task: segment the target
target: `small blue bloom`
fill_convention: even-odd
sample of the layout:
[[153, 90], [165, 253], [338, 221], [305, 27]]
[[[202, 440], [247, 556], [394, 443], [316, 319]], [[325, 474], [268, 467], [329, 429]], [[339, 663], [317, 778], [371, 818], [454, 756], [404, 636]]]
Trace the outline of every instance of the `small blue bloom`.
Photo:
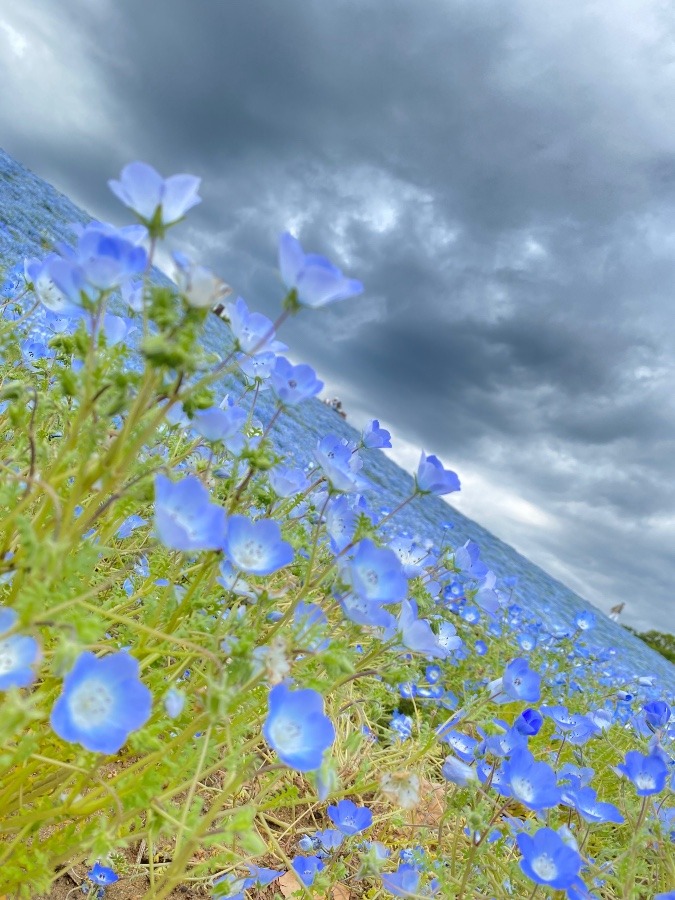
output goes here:
[[465, 787], [478, 778], [476, 770], [455, 756], [450, 755], [446, 757], [441, 770], [441, 773], [446, 780], [461, 787]]
[[627, 751], [625, 758], [625, 762], [617, 765], [616, 769], [627, 777], [634, 785], [639, 796], [648, 796], [662, 791], [665, 786], [668, 773], [668, 767], [660, 755], [653, 753], [645, 756], [638, 751]]
[[392, 717], [389, 724], [398, 739], [404, 741], [410, 738], [412, 734], [413, 721], [410, 717], [396, 710], [392, 712]]
[[445, 659], [449, 655], [449, 651], [440, 644], [428, 621], [418, 618], [416, 601], [404, 600], [401, 605], [401, 610], [398, 622], [398, 628], [403, 646], [415, 652], [421, 653], [427, 657]]
[[592, 629], [596, 623], [596, 616], [589, 609], [576, 614], [574, 621], [578, 630], [584, 631]]
[[512, 700], [523, 700], [531, 702], [539, 701], [541, 676], [529, 668], [527, 661], [519, 657], [511, 661], [506, 668], [503, 676], [502, 689], [505, 695]]
[[363, 290], [363, 286], [359, 281], [346, 278], [341, 271], [324, 257], [314, 254], [305, 254], [298, 240], [288, 233], [283, 233], [279, 239], [279, 265], [283, 281], [289, 289], [295, 289], [300, 303], [305, 306], [316, 308], [360, 294]]
[[408, 585], [399, 558], [391, 549], [378, 547], [369, 539], [363, 539], [357, 545], [353, 554], [343, 566], [342, 574], [357, 596], [373, 603], [386, 604], [399, 602], [407, 596]]
[[269, 746], [276, 751], [281, 761], [291, 768], [305, 772], [320, 768], [324, 752], [331, 746], [335, 738], [335, 730], [330, 720], [324, 713], [323, 699], [319, 693], [310, 689], [291, 691], [285, 683], [279, 683], [269, 692], [269, 712], [263, 727], [263, 735]]
[[556, 806], [561, 802], [561, 792], [557, 785], [556, 773], [547, 763], [535, 761], [534, 756], [526, 749], [518, 749], [513, 754], [503, 765], [504, 775], [510, 789], [511, 795], [517, 800], [530, 809], [538, 811]]
[[197, 477], [191, 475], [176, 484], [163, 475], [157, 475], [155, 482], [155, 525], [158, 536], [164, 545], [172, 549], [187, 551], [194, 550], [215, 550], [221, 548], [226, 525], [226, 514], [223, 508], [211, 502], [209, 492]]
[[291, 497], [303, 492], [308, 488], [309, 484], [308, 478], [302, 469], [298, 467], [280, 466], [276, 466], [269, 471], [268, 476], [271, 486], [277, 496], [284, 498]]
[[317, 378], [314, 369], [310, 366], [305, 364], [293, 365], [283, 356], [278, 356], [270, 379], [272, 388], [282, 404], [289, 406], [296, 405], [305, 400], [316, 395], [322, 390], [324, 383]]
[[460, 481], [455, 472], [445, 469], [439, 459], [433, 455], [428, 456], [422, 451], [415, 479], [417, 493], [442, 495], [460, 490]]
[[171, 718], [175, 718], [180, 715], [184, 707], [186, 699], [184, 693], [174, 688], [170, 688], [167, 692], [164, 699], [164, 706], [167, 713]]
[[208, 442], [222, 441], [232, 453], [238, 453], [243, 449], [245, 442], [241, 430], [247, 418], [247, 411], [235, 405], [229, 405], [224, 408], [214, 407], [197, 411], [191, 422], [192, 427]]
[[236, 515], [229, 518], [224, 542], [222, 544], [224, 552], [235, 567], [247, 573], [260, 576], [271, 574], [290, 564], [293, 560], [294, 554], [293, 547], [282, 539], [279, 525], [272, 519], [263, 519], [253, 522], [245, 516]]
[[16, 633], [3, 639], [2, 635], [13, 628], [18, 619], [17, 613], [12, 609], [0, 606], [0, 690], [7, 690], [14, 687], [26, 687], [35, 680], [35, 675], [31, 667], [39, 660], [39, 648], [36, 640], [29, 636]]
[[118, 881], [119, 877], [114, 871], [113, 869], [104, 866], [97, 862], [87, 874], [86, 877], [93, 883], [103, 887], [106, 887]]
[[417, 895], [420, 881], [420, 875], [418, 870], [412, 865], [408, 863], [402, 863], [394, 873], [384, 873], [381, 875], [383, 888], [390, 894], [397, 897], [408, 897]]
[[264, 887], [285, 874], [284, 870], [274, 870], [269, 868], [253, 865], [247, 865], [253, 885], [260, 888]]
[[671, 710], [668, 704], [664, 701], [658, 700], [654, 700], [649, 702], [642, 707], [645, 714], [646, 721], [655, 728], [663, 728], [668, 724], [671, 714]]
[[257, 312], [250, 312], [246, 303], [240, 296], [234, 301], [226, 303], [226, 311], [231, 329], [241, 350], [246, 354], [258, 355], [265, 352], [280, 353], [288, 349], [286, 345], [279, 341], [275, 340], [275, 333], [273, 323], [267, 316]]
[[624, 818], [616, 806], [610, 803], [598, 801], [596, 792], [591, 786], [578, 789], [574, 791], [565, 792], [563, 796], [563, 802], [573, 806], [577, 811], [587, 822], [595, 824], [597, 823], [612, 822], [619, 824], [623, 822]]
[[359, 807], [354, 802], [349, 799], [340, 800], [337, 805], [328, 807], [328, 815], [331, 820], [335, 824], [336, 828], [344, 834], [350, 836], [361, 832], [369, 828], [372, 824], [373, 817], [371, 811], [366, 807]]
[[369, 482], [360, 472], [363, 465], [358, 453], [352, 451], [347, 443], [333, 434], [329, 434], [319, 441], [314, 453], [316, 459], [333, 491], [348, 493], [365, 490], [369, 486]]
[[123, 168], [119, 181], [111, 180], [108, 183], [111, 190], [127, 207], [131, 208], [149, 228], [156, 219], [164, 229], [182, 219], [186, 212], [202, 200], [197, 193], [201, 180], [193, 175], [181, 174], [174, 175], [165, 179], [150, 165], [140, 162], [132, 162]]
[[142, 517], [133, 513], [125, 519], [116, 532], [116, 537], [123, 539], [129, 537], [132, 532], [145, 524], [146, 520]]
[[307, 887], [313, 883], [317, 874], [324, 869], [324, 864], [318, 856], [307, 856], [297, 855], [291, 862], [292, 868], [301, 882]]
[[368, 449], [387, 448], [391, 448], [391, 434], [385, 429], [381, 428], [378, 420], [374, 419], [367, 425], [362, 434], [362, 443], [364, 447]]
[[87, 750], [110, 754], [115, 753], [122, 747], [130, 733], [142, 727], [151, 715], [152, 695], [148, 689], [139, 679], [139, 663], [124, 650], [99, 658], [89, 651], [81, 653], [70, 673], [64, 678], [63, 691], [53, 707], [50, 722], [57, 735], [68, 742], [79, 743]]
[[577, 877], [582, 861], [578, 852], [565, 844], [561, 837], [551, 828], [542, 828], [532, 836], [524, 833], [517, 834], [517, 842], [523, 857], [520, 863], [521, 868], [525, 875], [536, 883], [548, 886], [557, 890], [564, 890], [572, 884]]
[[531, 708], [526, 708], [514, 722], [514, 727], [522, 734], [528, 736], [534, 736], [539, 732], [543, 724], [543, 717], [538, 710]]

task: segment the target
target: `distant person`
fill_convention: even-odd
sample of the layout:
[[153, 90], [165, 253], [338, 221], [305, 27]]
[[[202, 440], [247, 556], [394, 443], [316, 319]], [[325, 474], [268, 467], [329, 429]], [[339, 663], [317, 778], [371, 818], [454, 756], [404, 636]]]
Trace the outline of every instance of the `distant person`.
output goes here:
[[621, 602], [610, 609], [609, 614], [609, 618], [613, 621], [618, 621], [620, 615], [625, 607], [625, 603]]

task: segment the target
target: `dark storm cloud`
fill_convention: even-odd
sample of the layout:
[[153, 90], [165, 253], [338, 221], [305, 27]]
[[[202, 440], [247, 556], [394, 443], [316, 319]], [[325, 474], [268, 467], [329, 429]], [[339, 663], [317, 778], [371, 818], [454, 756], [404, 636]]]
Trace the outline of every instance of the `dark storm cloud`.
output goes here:
[[329, 385], [339, 385], [354, 419], [377, 414], [409, 442], [436, 450], [467, 476], [462, 508], [605, 609], [619, 597], [628, 601], [633, 623], [675, 627], [673, 529], [675, 522], [675, 303], [675, 77], [669, 64], [672, 29], [660, 4], [625, 0], [595, 4], [483, 0], [284, 0], [160, 0], [103, 2], [29, 0], [0, 15], [0, 68], [5, 86], [3, 146], [97, 215], [120, 222], [125, 216], [104, 185], [131, 158], [147, 159], [165, 173], [188, 170], [204, 177], [203, 201], [181, 230], [191, 252], [231, 281], [253, 305], [271, 314], [281, 294], [274, 261], [276, 234], [289, 225], [310, 249], [328, 254], [367, 285], [365, 297], [292, 322], [285, 335], [295, 355], [316, 364]]

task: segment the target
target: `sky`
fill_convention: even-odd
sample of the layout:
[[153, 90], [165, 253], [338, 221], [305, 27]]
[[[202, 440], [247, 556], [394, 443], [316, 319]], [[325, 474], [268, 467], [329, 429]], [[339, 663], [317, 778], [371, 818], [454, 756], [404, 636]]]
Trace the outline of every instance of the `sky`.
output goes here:
[[602, 609], [625, 601], [624, 623], [675, 631], [675, 14], [664, 0], [272, 0], [0, 0], [0, 146], [97, 217], [122, 225], [129, 218], [105, 185], [129, 160], [144, 159], [165, 175], [186, 171], [203, 177], [202, 202], [175, 233], [176, 245], [223, 277], [256, 309], [274, 316], [283, 293], [275, 266], [278, 233], [290, 229], [308, 250], [324, 254], [366, 285], [363, 296], [293, 320], [282, 334], [296, 360], [312, 363], [358, 428], [375, 416], [393, 432], [393, 458], [412, 470], [423, 447], [459, 473], [463, 488], [451, 503]]

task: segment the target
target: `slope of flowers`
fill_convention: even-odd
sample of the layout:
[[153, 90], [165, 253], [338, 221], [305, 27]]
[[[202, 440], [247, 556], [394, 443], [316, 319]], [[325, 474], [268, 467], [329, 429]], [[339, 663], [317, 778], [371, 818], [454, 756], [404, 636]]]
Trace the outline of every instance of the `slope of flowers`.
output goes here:
[[[114, 898], [127, 885], [137, 897], [199, 896], [418, 897], [673, 897], [675, 823], [672, 695], [667, 680], [622, 665], [617, 651], [592, 644], [595, 616], [580, 610], [571, 628], [551, 628], [519, 598], [514, 579], [496, 577], [474, 541], [432, 542], [401, 531], [404, 512], [461, 489], [458, 475], [424, 452], [408, 494], [383, 512], [368, 463], [392, 437], [374, 420], [354, 442], [333, 433], [318, 436], [310, 467], [290, 458], [278, 437], [322, 384], [310, 366], [290, 364], [277, 333], [284, 319], [360, 295], [362, 285], [285, 234], [279, 242], [279, 268], [287, 289], [276, 323], [253, 311], [214, 274], [177, 254], [175, 287], [151, 282], [152, 257], [159, 242], [199, 200], [197, 179], [184, 174], [166, 178], [137, 162], [109, 186], [136, 218], [125, 229], [92, 222], [76, 227], [71, 241], [10, 271], [4, 287], [0, 423], [4, 437], [0, 484], [0, 892], [19, 897], [42, 897], [83, 864], [85, 894]], [[202, 341], [215, 306], [232, 330], [227, 350], [216, 353]]]

